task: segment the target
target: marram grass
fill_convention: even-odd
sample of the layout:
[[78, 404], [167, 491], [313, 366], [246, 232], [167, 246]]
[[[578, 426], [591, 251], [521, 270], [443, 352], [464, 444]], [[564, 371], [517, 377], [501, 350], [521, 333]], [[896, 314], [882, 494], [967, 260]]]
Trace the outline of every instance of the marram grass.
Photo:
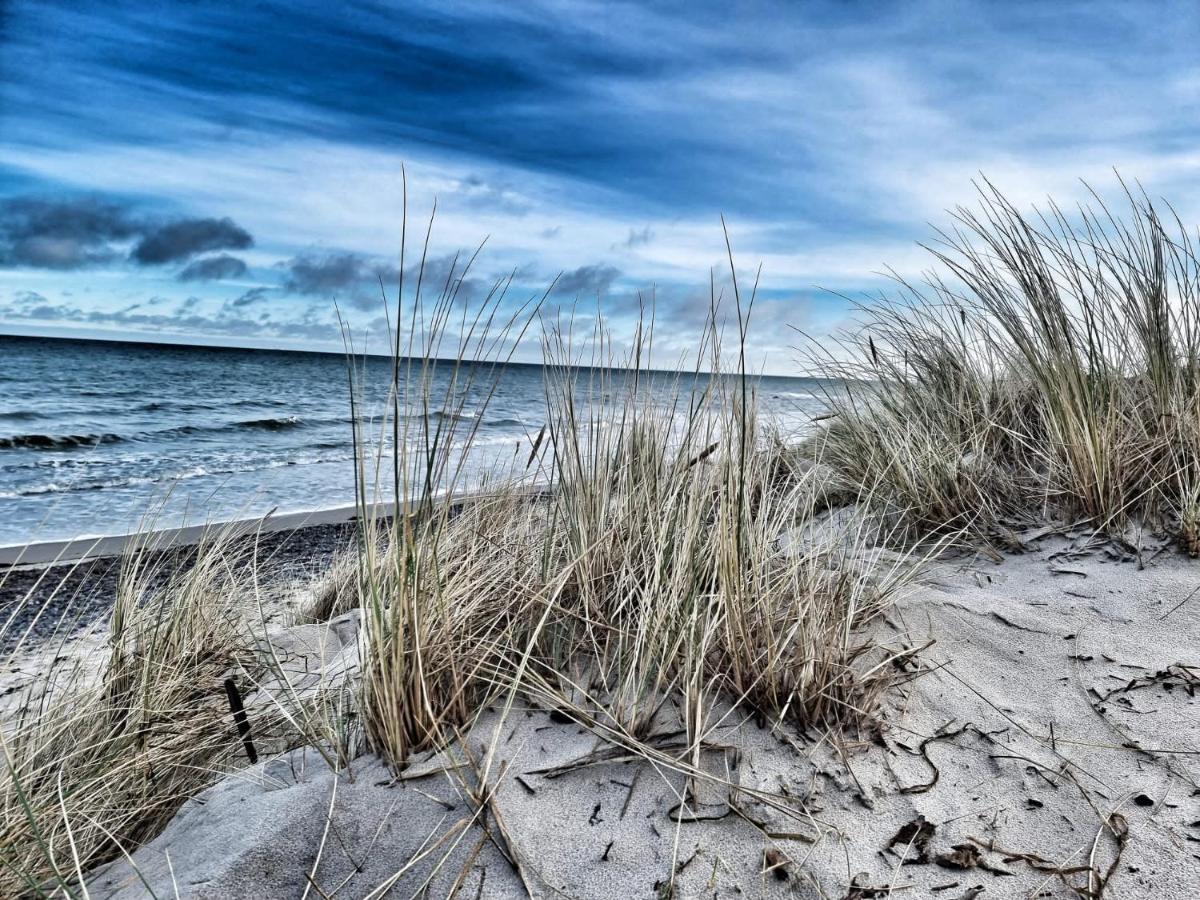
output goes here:
[[1023, 213], [985, 182], [976, 211], [960, 207], [931, 250], [935, 266], [921, 286], [900, 282], [898, 296], [860, 305], [857, 326], [845, 332], [835, 348], [811, 355], [824, 375], [845, 379], [846, 389], [830, 393], [831, 416], [819, 436], [825, 460], [853, 482], [872, 484], [874, 501], [903, 520], [913, 533], [966, 528], [985, 538], [1029, 520], [1057, 519], [1120, 535], [1130, 524], [1173, 532], [1192, 555], [1200, 554], [1200, 277], [1195, 239], [1167, 206], [1128, 190], [1115, 206], [1094, 195], [1093, 203], [1069, 214], [1052, 203], [1045, 210]]

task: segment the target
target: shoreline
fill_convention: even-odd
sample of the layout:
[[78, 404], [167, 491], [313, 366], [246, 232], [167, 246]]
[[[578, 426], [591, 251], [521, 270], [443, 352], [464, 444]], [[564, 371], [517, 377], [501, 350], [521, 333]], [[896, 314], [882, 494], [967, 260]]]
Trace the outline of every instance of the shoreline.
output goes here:
[[[119, 557], [135, 546], [141, 545], [155, 552], [194, 546], [205, 534], [226, 533], [237, 540], [255, 533], [266, 534], [301, 530], [306, 528], [347, 524], [359, 520], [357, 504], [333, 507], [280, 513], [269, 512], [258, 516], [208, 522], [203, 524], [175, 526], [165, 528], [105, 535], [94, 535], [0, 546], [0, 575], [15, 571], [47, 568], [55, 566]], [[394, 507], [391, 501], [372, 504], [372, 509], [385, 516], [390, 516]]]
[[29, 649], [46, 641], [71, 638], [108, 614], [113, 606], [125, 560], [136, 545], [147, 555], [155, 572], [151, 581], [157, 585], [191, 564], [193, 552], [204, 533], [228, 534], [233, 566], [258, 565], [263, 587], [274, 588], [302, 582], [326, 569], [338, 554], [353, 542], [357, 517], [352, 507], [157, 530], [138, 534], [124, 534], [1, 548], [0, 565], [0, 622], [6, 623], [0, 651], [11, 651], [17, 642]]
[[[225, 534], [236, 540], [255, 534], [275, 534], [317, 527], [342, 526], [359, 521], [359, 507], [356, 503], [279, 513], [273, 510], [257, 516], [210, 521], [202, 524], [151, 528], [145, 531], [83, 536], [0, 546], [0, 578], [10, 572], [119, 557], [139, 544], [152, 553], [196, 545], [205, 534]], [[436, 501], [462, 504], [496, 495], [495, 490], [481, 489], [436, 496]], [[390, 519], [395, 513], [395, 501], [376, 501], [367, 505], [380, 519]], [[549, 489], [545, 484], [533, 483], [519, 488], [531, 496], [543, 494]]]

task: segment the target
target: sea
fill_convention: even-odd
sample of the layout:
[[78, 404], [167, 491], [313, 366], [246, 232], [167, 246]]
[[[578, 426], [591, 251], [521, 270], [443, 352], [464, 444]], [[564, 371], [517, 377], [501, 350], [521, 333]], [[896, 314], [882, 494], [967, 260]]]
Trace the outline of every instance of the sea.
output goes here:
[[[341, 354], [26, 337], [0, 336], [0, 546], [126, 533], [149, 527], [163, 527], [340, 507], [355, 503], [355, 415], [367, 440], [366, 456], [373, 466], [373, 447], [387, 447], [380, 418], [388, 403], [393, 363], [384, 357], [357, 358], [352, 364]], [[509, 364], [496, 377], [493, 369], [477, 372], [460, 398], [459, 416], [480, 419], [456, 433], [473, 435], [458, 487], [470, 487], [511, 460], [526, 459], [545, 421], [545, 368], [539, 365]], [[823, 384], [815, 379], [767, 376], [755, 379], [760, 415], [787, 438], [803, 433], [822, 408]], [[650, 383], [661, 382], [664, 399], [673, 393], [676, 376], [656, 372]], [[356, 384], [352, 417], [350, 371]]]

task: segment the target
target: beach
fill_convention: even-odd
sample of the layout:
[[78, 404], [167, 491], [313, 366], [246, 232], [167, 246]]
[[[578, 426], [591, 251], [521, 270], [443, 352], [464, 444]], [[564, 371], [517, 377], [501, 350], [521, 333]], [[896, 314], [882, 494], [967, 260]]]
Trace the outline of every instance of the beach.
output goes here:
[[[1089, 209], [1077, 231], [1041, 230], [998, 195], [983, 197], [984, 220], [961, 216], [955, 271], [974, 300], [935, 280], [927, 294], [865, 308], [866, 324], [841, 336], [844, 359], [813, 354], [819, 376], [784, 381], [748, 372], [744, 347], [721, 351], [726, 320], [710, 307], [694, 372], [648, 369], [651, 323], [637, 327], [632, 347], [582, 367], [569, 330], [545, 330], [542, 367], [512, 371], [493, 355], [530, 322], [466, 331], [457, 361], [438, 358], [458, 295], [445, 287], [420, 347], [357, 393], [340, 442], [357, 502], [302, 512], [176, 520], [1, 549], [0, 682], [0, 894], [110, 898], [185, 897], [709, 898], [1193, 898], [1200, 890], [1200, 616], [1200, 290], [1200, 263], [1146, 200], [1130, 196], [1129, 222]], [[302, 415], [229, 422], [222, 404], [201, 400], [206, 424], [169, 425], [185, 401], [177, 395], [166, 418], [95, 442], [11, 441], [1, 448], [15, 482], [64, 468], [137, 466], [152, 444], [166, 461], [246, 450], [246, 478], [273, 480], [297, 444], [329, 437]], [[138, 497], [141, 481], [97, 486], [87, 522], [103, 522], [104, 496]], [[211, 355], [171, 351], [226, 388]], [[59, 492], [81, 505], [92, 489], [19, 493], [15, 510]], [[1122, 235], [1122, 254], [1083, 244], [1106, 227]], [[1076, 309], [1069, 288], [1087, 283], [1098, 301]], [[1171, 272], [1173, 291], [1127, 292]], [[521, 419], [497, 418], [491, 402], [521, 405]], [[780, 428], [780, 405], [791, 405], [803, 427]], [[496, 322], [498, 298], [475, 310], [476, 321]], [[310, 490], [296, 474], [281, 488], [294, 499]], [[736, 304], [737, 335], [745, 342], [747, 307]], [[314, 388], [314, 410], [334, 401]]]
[[[1029, 539], [1023, 552], [996, 559], [958, 554], [931, 567], [877, 625], [878, 640], [922, 651], [902, 666], [877, 725], [843, 734], [760, 724], [718, 700], [709, 712], [701, 766], [713, 780], [695, 780], [599, 739], [592, 728], [526, 702], [490, 705], [460, 742], [478, 766], [495, 747], [490, 773], [462, 772], [458, 754], [422, 754], [397, 778], [369, 754], [335, 776], [311, 747], [247, 766], [185, 804], [159, 838], [87, 878], [93, 897], [169, 896], [179, 884], [193, 897], [298, 896], [309, 883], [361, 897], [385, 882], [406, 895], [424, 884], [433, 896], [657, 897], [669, 883], [677, 896], [968, 897], [1073, 896], [1100, 872], [1111, 897], [1191, 898], [1200, 888], [1200, 671], [1195, 562], [1154, 540], [1132, 553], [1087, 533], [1052, 532]], [[263, 536], [258, 545], [282, 569], [316, 573], [348, 531], [345, 526], [321, 525]], [[272, 632], [294, 673], [317, 671], [358, 646], [333, 623]], [[489, 815], [472, 815], [468, 790], [490, 784]], [[666, 714], [658, 751], [670, 755], [674, 730]]]
[[197, 3], [0, 1], [0, 900], [1200, 900], [1200, 153], [1200, 10], [1185, 3], [598, 3], [593, 0]]

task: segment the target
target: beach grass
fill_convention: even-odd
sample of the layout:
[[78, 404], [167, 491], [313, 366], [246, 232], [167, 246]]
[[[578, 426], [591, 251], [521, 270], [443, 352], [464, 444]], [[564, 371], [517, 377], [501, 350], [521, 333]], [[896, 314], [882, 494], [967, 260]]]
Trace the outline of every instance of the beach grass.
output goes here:
[[1194, 238], [1169, 207], [1127, 187], [1116, 206], [1093, 193], [1093, 202], [1071, 215], [1051, 202], [1045, 210], [1023, 213], [986, 181], [980, 188], [978, 209], [960, 208], [930, 248], [936, 267], [920, 285], [898, 280], [898, 295], [858, 305], [859, 321], [842, 334], [834, 349], [808, 350], [821, 373], [843, 379], [844, 390], [829, 392], [830, 419], [820, 436], [825, 459], [851, 481], [875, 485], [872, 497], [918, 533], [963, 527], [991, 540], [1016, 526], [1048, 520], [1087, 523], [1098, 531], [1118, 535], [1131, 525], [1172, 531], [1190, 552], [1197, 554], [1197, 500], [1200, 483], [1200, 274]]
[[226, 682], [244, 692], [259, 670], [237, 606], [250, 590], [244, 576], [227, 565], [223, 535], [215, 533], [196, 550], [193, 564], [172, 572], [154, 571], [152, 546], [130, 548], [107, 624], [80, 637], [84, 652], [69, 653], [59, 644], [41, 658], [44, 668], [6, 708], [0, 735], [4, 779], [0, 786], [0, 893], [5, 896], [82, 895], [86, 869], [126, 847], [133, 848], [159, 831], [188, 797], [228, 769], [240, 746], [229, 715]]
[[[152, 838], [187, 799], [253, 754], [312, 744], [337, 768], [366, 750], [401, 774], [417, 753], [451, 748], [488, 706], [524, 703], [548, 709], [628, 752], [696, 779], [712, 778], [700, 757], [714, 730], [734, 715], [766, 726], [840, 733], [873, 724], [884, 692], [914, 649], [884, 642], [871, 626], [951, 538], [991, 540], [1027, 523], [1071, 520], [1116, 533], [1134, 523], [1169, 531], [1195, 555], [1200, 549], [1200, 277], [1187, 233], [1141, 194], [1128, 193], [1129, 219], [1085, 208], [1074, 220], [1057, 209], [1030, 218], [985, 185], [980, 212], [963, 210], [932, 251], [943, 273], [861, 308], [862, 326], [812, 358], [833, 379], [828, 414], [801, 447], [788, 447], [760, 420], [745, 351], [755, 304], [730, 264], [734, 297], [713, 296], [694, 355], [670, 377], [654, 370], [654, 320], [648, 313], [621, 350], [599, 317], [586, 335], [550, 316], [537, 296], [507, 315], [510, 281], [499, 281], [481, 301], [462, 296], [471, 260], [430, 288], [420, 262], [391, 307], [393, 363], [389, 410], [373, 432], [363, 423], [361, 381], [349, 336], [349, 396], [354, 415], [359, 528], [355, 545], [317, 580], [295, 622], [306, 627], [352, 616], [358, 628], [356, 665], [334, 680], [301, 684], [280, 660], [254, 567], [233, 567], [220, 534], [203, 543], [190, 565], [155, 579], [147, 546], [130, 549], [110, 619], [91, 635], [93, 652], [52, 662], [7, 707], [0, 729], [0, 895], [86, 896], [86, 872]], [[546, 388], [543, 427], [465, 500], [465, 460], [513, 350], [532, 327], [542, 332]], [[485, 788], [492, 753], [475, 762]], [[252, 737], [236, 709], [253, 709]]]

